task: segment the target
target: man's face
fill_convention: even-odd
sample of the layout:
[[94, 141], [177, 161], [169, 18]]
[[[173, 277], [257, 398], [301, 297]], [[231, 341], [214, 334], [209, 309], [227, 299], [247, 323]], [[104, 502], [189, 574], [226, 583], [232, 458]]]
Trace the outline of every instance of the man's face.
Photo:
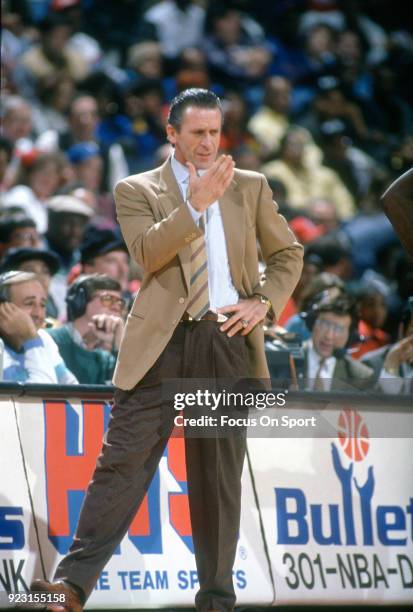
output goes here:
[[48, 238], [57, 252], [70, 253], [74, 251], [79, 247], [82, 240], [86, 224], [88, 220], [86, 216], [76, 213], [64, 212], [53, 216], [52, 222], [49, 222], [49, 228], [47, 234]]
[[99, 119], [98, 107], [95, 99], [90, 96], [83, 96], [74, 101], [70, 113], [70, 123], [73, 130], [80, 140], [88, 140], [94, 132], [97, 126]]
[[172, 125], [167, 124], [167, 133], [168, 139], [175, 147], [175, 153], [176, 159], [184, 165], [189, 161], [198, 169], [208, 169], [214, 162], [218, 153], [221, 131], [222, 118], [219, 108], [212, 109], [208, 108], [189, 107], [184, 110], [181, 124], [179, 130], [175, 129]]
[[101, 314], [121, 316], [125, 307], [125, 303], [119, 291], [103, 289], [101, 290], [97, 290], [88, 303], [86, 309], [86, 316], [90, 321], [94, 315], [99, 315]]
[[37, 330], [44, 326], [46, 307], [47, 294], [42, 284], [36, 280], [13, 284], [10, 288], [10, 301], [16, 306], [28, 314], [32, 318]]
[[338, 349], [344, 348], [348, 340], [351, 321], [350, 315], [339, 315], [332, 313], [321, 313], [317, 318], [312, 333], [313, 346], [318, 355], [323, 358], [328, 358], [332, 356], [334, 351]]
[[127, 254], [124, 250], [115, 250], [102, 255], [95, 257], [93, 261], [84, 265], [84, 271], [86, 274], [95, 273], [99, 273], [108, 275], [111, 278], [118, 281], [121, 285], [123, 290], [127, 288], [129, 269], [129, 258]]
[[40, 246], [40, 238], [37, 229], [34, 227], [28, 226], [17, 228], [12, 231], [8, 245], [8, 248], [16, 247], [24, 247], [35, 248]]

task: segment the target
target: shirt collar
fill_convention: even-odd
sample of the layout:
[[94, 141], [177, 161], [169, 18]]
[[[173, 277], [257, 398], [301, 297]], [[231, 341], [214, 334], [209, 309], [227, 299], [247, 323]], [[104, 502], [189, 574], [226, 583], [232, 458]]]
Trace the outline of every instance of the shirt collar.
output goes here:
[[[320, 364], [321, 357], [320, 356], [316, 351], [314, 347], [312, 339], [311, 338], [308, 342], [309, 352], [308, 356], [312, 363], [317, 364], [318, 367]], [[336, 359], [333, 355], [328, 358], [326, 358], [323, 364], [323, 370], [329, 367], [332, 367], [334, 363], [335, 365]]]
[[[187, 167], [176, 159], [174, 152], [171, 157], [171, 167], [174, 175], [179, 185], [183, 183], [187, 184], [189, 179], [189, 172]], [[198, 176], [202, 176], [206, 172], [205, 168], [197, 171]]]
[[189, 176], [189, 172], [186, 166], [177, 160], [173, 152], [171, 159], [171, 167], [174, 175], [178, 183], [178, 184], [187, 183]]

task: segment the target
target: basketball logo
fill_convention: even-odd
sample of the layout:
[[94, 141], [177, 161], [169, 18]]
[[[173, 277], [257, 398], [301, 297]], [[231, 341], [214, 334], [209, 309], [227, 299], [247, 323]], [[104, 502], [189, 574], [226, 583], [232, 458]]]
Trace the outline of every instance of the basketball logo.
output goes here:
[[370, 444], [367, 427], [363, 420], [356, 410], [346, 409], [340, 413], [338, 421], [338, 438], [343, 449], [347, 456], [352, 460], [357, 462], [363, 460], [367, 456]]

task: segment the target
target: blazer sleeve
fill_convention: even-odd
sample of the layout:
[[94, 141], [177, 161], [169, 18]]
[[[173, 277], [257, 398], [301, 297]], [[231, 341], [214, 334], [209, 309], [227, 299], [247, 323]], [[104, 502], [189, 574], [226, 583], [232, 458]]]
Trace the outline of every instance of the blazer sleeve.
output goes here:
[[114, 193], [117, 211], [117, 216], [126, 244], [133, 259], [144, 268], [146, 272], [152, 273], [162, 268], [172, 260], [181, 249], [189, 245], [193, 240], [202, 235], [201, 231], [194, 221], [186, 205], [177, 205], [168, 216], [160, 221], [156, 221], [154, 209], [157, 195], [149, 193], [148, 187], [138, 183], [133, 184], [125, 179], [116, 185]]

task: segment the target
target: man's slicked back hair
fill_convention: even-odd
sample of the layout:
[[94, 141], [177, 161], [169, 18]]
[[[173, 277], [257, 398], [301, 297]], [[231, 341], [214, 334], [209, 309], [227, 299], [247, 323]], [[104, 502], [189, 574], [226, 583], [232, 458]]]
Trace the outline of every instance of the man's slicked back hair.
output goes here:
[[168, 116], [168, 123], [174, 127], [178, 132], [181, 126], [183, 114], [188, 107], [194, 107], [206, 109], [219, 109], [223, 117], [223, 111], [220, 99], [210, 90], [198, 88], [190, 88], [181, 92], [172, 100]]

